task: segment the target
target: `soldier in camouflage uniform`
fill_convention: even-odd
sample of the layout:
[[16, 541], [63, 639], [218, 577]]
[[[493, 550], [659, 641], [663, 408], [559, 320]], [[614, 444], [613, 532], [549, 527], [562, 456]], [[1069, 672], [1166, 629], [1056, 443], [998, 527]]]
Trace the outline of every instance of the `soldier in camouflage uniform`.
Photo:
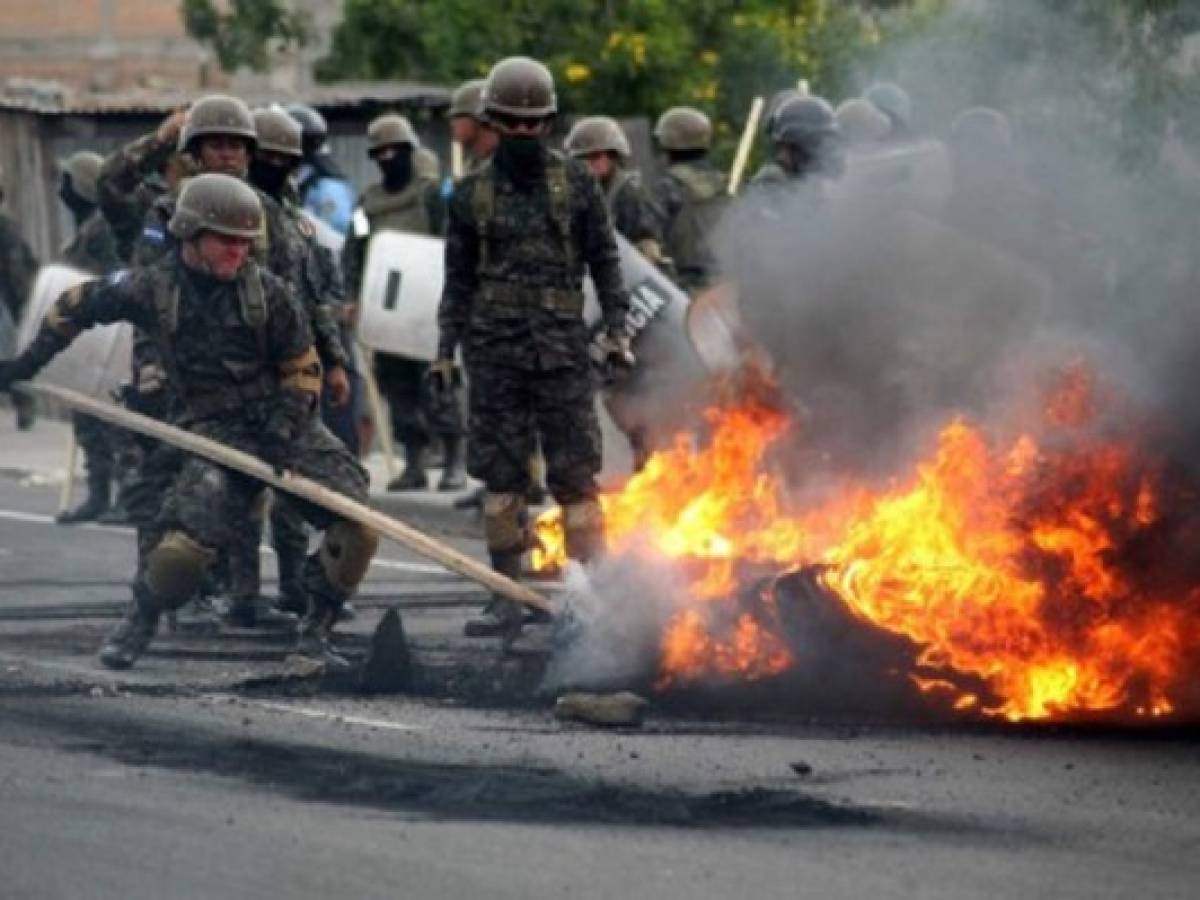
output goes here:
[[841, 176], [845, 168], [844, 145], [833, 108], [822, 98], [814, 96], [799, 96], [785, 103], [773, 114], [769, 134], [772, 146], [772, 159], [754, 175], [747, 190], [747, 198], [762, 212], [778, 217], [793, 214], [797, 205], [794, 198], [801, 197], [815, 205], [823, 201], [825, 181]]
[[727, 206], [727, 178], [707, 160], [712, 138], [712, 123], [702, 111], [689, 107], [674, 107], [663, 113], [656, 124], [654, 136], [667, 158], [667, 168], [657, 181], [654, 194], [663, 216], [662, 227], [666, 253], [672, 261], [680, 286], [693, 294], [715, 283], [717, 276], [717, 260], [709, 244], [710, 233]]
[[884, 140], [898, 142], [909, 140], [913, 134], [913, 104], [910, 95], [900, 86], [892, 82], [878, 82], [867, 88], [862, 97], [888, 118], [890, 127]]
[[[0, 212], [0, 296], [8, 311], [14, 333], [19, 326], [38, 268], [37, 260], [11, 218]], [[23, 431], [33, 426], [35, 416], [35, 405], [32, 398], [22, 395], [13, 398], [18, 427]], [[3, 184], [4, 172], [0, 168], [0, 203], [4, 197]]]
[[[388, 113], [374, 120], [368, 127], [368, 152], [381, 170], [382, 180], [366, 188], [354, 213], [351, 230], [343, 250], [343, 266], [350, 296], [359, 297], [367, 251], [371, 236], [386, 230], [436, 236], [444, 231], [445, 209], [437, 180], [418, 175], [413, 161], [420, 146], [418, 137], [405, 117]], [[438, 489], [453, 492], [466, 486], [462, 460], [463, 428], [460, 404], [457, 395], [433, 396], [426, 385], [427, 363], [380, 353], [376, 358], [376, 371], [381, 391], [388, 400], [394, 437], [405, 449], [405, 469], [387, 486], [390, 491], [422, 490], [428, 487], [425, 454], [432, 437], [442, 440], [446, 465]]]
[[460, 145], [468, 157], [468, 170], [490, 158], [495, 151], [499, 138], [497, 132], [489, 125], [483, 112], [482, 95], [485, 82], [482, 78], [464, 82], [452, 95], [449, 116], [452, 139]]
[[[552, 76], [542, 64], [516, 56], [499, 62], [491, 71], [484, 90], [485, 112], [502, 137], [494, 157], [459, 183], [451, 200], [445, 258], [445, 285], [439, 311], [439, 355], [431, 369], [431, 381], [443, 391], [455, 380], [455, 352], [462, 345], [470, 382], [469, 471], [485, 483], [484, 528], [493, 568], [511, 577], [519, 576], [521, 556], [527, 545], [524, 493], [529, 483], [528, 458], [539, 435], [547, 459], [549, 488], [563, 508], [567, 551], [573, 559], [588, 560], [603, 549], [603, 524], [595, 480], [601, 465], [601, 446], [583, 305], [582, 282], [586, 266], [595, 284], [604, 324], [595, 341], [596, 356], [624, 364], [633, 362], [624, 326], [629, 301], [623, 290], [615, 237], [599, 185], [584, 165], [545, 148], [547, 125], [558, 109]], [[468, 635], [511, 634], [520, 627], [521, 613], [512, 603], [495, 597], [482, 617], [467, 624]]]
[[[97, 277], [121, 267], [112, 230], [97, 209], [97, 178], [103, 159], [99, 154], [81, 150], [62, 162], [59, 196], [74, 218], [75, 235], [62, 251], [63, 261]], [[61, 512], [55, 519], [59, 524], [72, 524], [96, 520], [109, 509], [118, 453], [123, 439], [123, 431], [76, 412], [71, 418], [76, 440], [83, 453], [87, 475], [87, 495], [76, 509]]]
[[626, 167], [631, 155], [629, 143], [619, 124], [613, 118], [598, 116], [582, 119], [573, 126], [564, 143], [564, 148], [571, 157], [585, 161], [603, 188], [614, 227], [654, 264], [661, 265], [663, 261], [660, 215], [643, 187], [638, 173]]
[[[0, 391], [16, 380], [31, 378], [86, 327], [128, 320], [144, 330], [158, 346], [180, 405], [178, 425], [262, 458], [280, 470], [289, 468], [359, 502], [367, 500], [368, 475], [351, 455], [321, 424], [316, 413], [322, 383], [321, 367], [304, 310], [290, 295], [290, 287], [249, 260], [251, 245], [263, 229], [263, 210], [255, 192], [240, 180], [224, 175], [201, 175], [185, 185], [169, 227], [178, 244], [156, 264], [72, 288], [56, 302], [34, 341], [18, 359], [0, 366]], [[261, 484], [198, 457], [187, 457], [171, 482], [157, 522], [157, 534], [134, 581], [132, 601], [125, 617], [100, 650], [100, 660], [112, 669], [132, 666], [151, 640], [162, 612], [189, 600], [220, 549], [236, 537], [234, 531], [261, 490]], [[323, 544], [306, 562], [304, 580], [311, 606], [302, 631], [303, 649], [323, 655], [330, 665], [345, 664], [330, 648], [329, 637], [340, 607], [361, 582], [378, 543], [372, 531], [305, 504], [304, 517], [325, 532]]]

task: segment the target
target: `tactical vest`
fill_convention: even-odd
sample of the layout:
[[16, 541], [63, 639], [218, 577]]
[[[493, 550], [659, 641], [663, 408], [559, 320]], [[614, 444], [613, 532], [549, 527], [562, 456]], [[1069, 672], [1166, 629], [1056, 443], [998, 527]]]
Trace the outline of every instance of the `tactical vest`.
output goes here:
[[266, 360], [268, 345], [267, 329], [268, 310], [262, 276], [257, 264], [249, 260], [239, 275], [237, 285], [240, 312], [243, 322], [254, 331], [260, 359], [254, 363], [223, 361], [224, 366], [235, 381], [236, 391], [216, 391], [209, 394], [188, 393], [180, 376], [175, 351], [175, 341], [179, 326], [179, 311], [181, 288], [177, 280], [162, 283], [154, 293], [156, 312], [159, 326], [154, 333], [154, 339], [171, 385], [183, 400], [189, 419], [203, 418], [222, 411], [240, 408], [244, 403], [263, 399], [278, 393], [278, 375]]
[[432, 182], [427, 179], [416, 177], [402, 191], [389, 192], [379, 184], [372, 185], [364, 192], [361, 202], [361, 208], [369, 223], [369, 234], [381, 231], [394, 231], [426, 235], [431, 234], [432, 226], [425, 198]]
[[[497, 263], [496, 232], [497, 211], [495, 173], [492, 160], [482, 163], [476, 174], [471, 199], [472, 210], [479, 243], [477, 271], [480, 286], [479, 297], [483, 304], [520, 309], [534, 305], [544, 308], [581, 314], [584, 302], [581, 283], [534, 287], [512, 282]], [[549, 199], [548, 222], [560, 246], [568, 279], [575, 272], [577, 251], [571, 230], [571, 196], [565, 159], [557, 153], [548, 153], [545, 171], [547, 195]], [[519, 241], [503, 249], [507, 253], [520, 253], [520, 246]], [[537, 238], [536, 230], [530, 229], [527, 236]]]
[[664, 237], [668, 249], [681, 275], [690, 271], [708, 272], [714, 262], [707, 239], [728, 204], [727, 181], [723, 174], [715, 170], [695, 167], [686, 163], [678, 163], [667, 168], [667, 173], [684, 187], [685, 202], [668, 226]]

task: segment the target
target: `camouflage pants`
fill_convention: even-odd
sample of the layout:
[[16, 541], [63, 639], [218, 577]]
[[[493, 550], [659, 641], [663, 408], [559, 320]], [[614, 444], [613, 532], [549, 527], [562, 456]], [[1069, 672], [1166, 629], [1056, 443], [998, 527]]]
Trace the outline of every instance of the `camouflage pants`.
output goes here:
[[564, 505], [597, 496], [596, 478], [602, 463], [601, 433], [595, 409], [593, 382], [587, 368], [533, 371], [486, 362], [470, 364], [468, 467], [470, 474], [484, 482], [487, 491], [498, 493], [524, 493], [530, 482], [529, 461], [540, 440], [547, 468], [547, 486], [557, 501]]
[[122, 430], [108, 425], [97, 419], [76, 412], [71, 418], [76, 440], [83, 454], [89, 485], [103, 488], [106, 495], [110, 483], [115, 474], [117, 446], [122, 436]]
[[463, 432], [460, 392], [456, 391], [448, 396], [439, 396], [429, 389], [426, 377], [429, 367], [427, 363], [381, 354], [376, 359], [377, 376], [381, 393], [387, 400], [391, 417], [393, 435], [396, 441], [405, 446], [425, 447], [433, 438], [460, 437]]
[[[282, 492], [272, 492], [270, 499], [271, 546], [275, 550], [278, 568], [280, 593], [297, 589], [308, 547], [308, 528], [295, 500]], [[264, 520], [257, 497], [239, 532], [239, 536], [229, 548], [232, 570], [231, 594], [236, 599], [257, 598], [261, 592], [260, 549]]]

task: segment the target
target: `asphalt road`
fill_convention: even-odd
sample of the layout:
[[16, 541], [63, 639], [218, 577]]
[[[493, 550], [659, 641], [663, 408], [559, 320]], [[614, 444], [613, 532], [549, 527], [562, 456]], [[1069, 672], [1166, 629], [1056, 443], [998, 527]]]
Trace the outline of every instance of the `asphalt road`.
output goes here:
[[[766, 717], [751, 709], [735, 721], [653, 707], [642, 729], [606, 731], [556, 722], [546, 700], [521, 692], [524, 664], [502, 659], [495, 644], [462, 640], [460, 626], [479, 594], [392, 546], [370, 573], [359, 620], [348, 627], [349, 639], [369, 633], [383, 606], [398, 605], [418, 661], [439, 676], [411, 694], [369, 698], [280, 680], [287, 640], [267, 635], [166, 635], [128, 677], [105, 672], [94, 663], [94, 652], [125, 598], [132, 557], [131, 536], [116, 529], [55, 527], [47, 522], [57, 492], [10, 471], [1, 444], [0, 543], [0, 898], [654, 897], [658, 898], [1193, 897], [1200, 880], [1200, 744], [1194, 731], [1131, 732], [898, 725], [845, 717]], [[413, 516], [471, 552], [481, 552], [469, 524], [414, 506]]]

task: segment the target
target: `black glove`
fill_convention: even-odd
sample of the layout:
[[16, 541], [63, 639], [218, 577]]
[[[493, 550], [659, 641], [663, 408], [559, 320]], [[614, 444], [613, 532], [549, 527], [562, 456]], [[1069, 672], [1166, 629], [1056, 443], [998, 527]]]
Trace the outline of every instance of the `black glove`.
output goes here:
[[439, 357], [431, 363], [426, 376], [430, 389], [435, 395], [444, 396], [450, 393], [462, 383], [462, 372], [451, 357]]

